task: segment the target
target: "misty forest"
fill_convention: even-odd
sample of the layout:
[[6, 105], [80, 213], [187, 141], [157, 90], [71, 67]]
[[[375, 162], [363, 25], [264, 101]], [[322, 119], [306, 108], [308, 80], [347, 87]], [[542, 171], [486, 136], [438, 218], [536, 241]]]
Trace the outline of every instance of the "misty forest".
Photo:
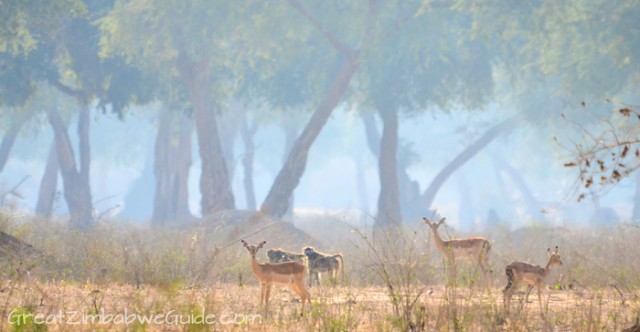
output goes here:
[[[171, 330], [476, 331], [582, 331], [640, 329], [640, 171], [640, 1], [471, 0], [325, 0], [190, 0], [0, 0], [0, 330], [66, 330], [79, 312], [83, 329]], [[134, 314], [136, 319], [117, 321], [122, 311]], [[149, 315], [161, 315], [163, 320], [144, 322]]]

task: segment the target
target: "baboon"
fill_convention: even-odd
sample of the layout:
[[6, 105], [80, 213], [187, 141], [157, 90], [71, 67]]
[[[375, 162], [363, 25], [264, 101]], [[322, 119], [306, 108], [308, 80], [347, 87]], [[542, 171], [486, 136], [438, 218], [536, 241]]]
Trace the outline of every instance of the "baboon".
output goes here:
[[277, 248], [277, 249], [272, 248], [267, 251], [267, 257], [270, 263], [278, 263], [292, 261], [303, 263], [306, 257], [304, 254], [296, 253]]
[[310, 287], [315, 279], [317, 284], [320, 284], [320, 273], [326, 272], [330, 272], [332, 277], [335, 279], [339, 271], [341, 274], [341, 279], [344, 280], [344, 264], [342, 254], [327, 254], [316, 251], [313, 247], [307, 247], [302, 250], [308, 259], [308, 267], [310, 276], [309, 281]]

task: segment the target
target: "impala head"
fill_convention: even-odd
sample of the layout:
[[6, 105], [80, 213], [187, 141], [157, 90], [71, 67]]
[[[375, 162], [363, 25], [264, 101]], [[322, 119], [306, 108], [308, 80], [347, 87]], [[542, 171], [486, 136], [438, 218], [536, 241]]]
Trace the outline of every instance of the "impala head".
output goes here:
[[548, 247], [549, 261], [549, 266], [555, 266], [553, 265], [562, 266], [563, 264], [561, 257], [558, 252], [559, 249], [558, 246], [556, 246], [554, 251], [553, 251], [549, 248]]
[[241, 240], [242, 243], [244, 247], [248, 250], [250, 254], [252, 259], [255, 259], [257, 251], [263, 247], [266, 243], [266, 241], [263, 241], [256, 245], [249, 245], [245, 240]]
[[423, 216], [423, 221], [435, 231], [437, 230], [439, 226], [445, 222], [446, 218], [442, 218], [437, 222], [430, 221], [428, 218], [424, 217]]

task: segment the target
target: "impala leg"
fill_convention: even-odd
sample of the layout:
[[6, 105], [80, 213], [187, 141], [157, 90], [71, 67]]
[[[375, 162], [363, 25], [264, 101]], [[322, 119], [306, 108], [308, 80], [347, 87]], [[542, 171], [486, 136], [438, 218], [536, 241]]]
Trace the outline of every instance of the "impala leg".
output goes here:
[[524, 308], [524, 307], [527, 303], [530, 293], [534, 287], [533, 285], [528, 285], [527, 291], [525, 295], [525, 297], [523, 301], [522, 307]]
[[269, 284], [267, 286], [266, 284], [265, 297], [265, 305], [268, 309], [269, 304], [269, 300], [272, 286], [273, 285]]
[[264, 308], [264, 302], [266, 290], [266, 285], [265, 283], [261, 283], [261, 287], [260, 302], [260, 306]]
[[507, 286], [505, 288], [503, 292], [503, 300], [505, 309], [507, 312], [509, 311], [510, 303], [511, 298], [515, 289], [514, 285], [510, 282], [509, 282]]
[[482, 254], [479, 263], [482, 271], [485, 276], [486, 276], [487, 273], [491, 273], [492, 272], [488, 264], [488, 255]]
[[299, 283], [293, 283], [291, 286], [292, 290], [299, 296], [300, 296], [302, 304], [302, 308], [305, 308], [305, 305], [307, 305], [307, 302], [310, 303], [310, 294], [304, 285], [304, 281]]
[[537, 288], [539, 304], [540, 308], [540, 314], [543, 315], [543, 309], [541, 301], [541, 287], [540, 284]]

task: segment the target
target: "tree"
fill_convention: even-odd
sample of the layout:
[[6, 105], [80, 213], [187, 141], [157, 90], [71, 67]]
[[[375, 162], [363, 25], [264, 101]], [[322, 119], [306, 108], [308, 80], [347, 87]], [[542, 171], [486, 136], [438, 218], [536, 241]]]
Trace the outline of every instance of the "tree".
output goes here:
[[159, 2], [144, 0], [117, 1], [109, 15], [99, 22], [103, 33], [102, 45], [104, 54], [125, 54], [129, 62], [149, 73], [155, 73], [161, 77], [161, 81], [167, 84], [171, 93], [188, 101], [192, 111], [202, 164], [200, 183], [202, 215], [208, 215], [220, 209], [231, 209], [235, 207], [234, 198], [231, 191], [229, 175], [221, 144], [217, 112], [225, 107], [233, 87], [235, 63], [243, 59], [238, 53], [244, 52], [244, 33], [255, 24], [250, 20], [253, 15], [259, 15], [264, 4], [250, 2], [217, 2], [213, 6], [209, 1], [171, 2]]
[[144, 95], [138, 72], [126, 66], [116, 57], [101, 59], [98, 54], [99, 31], [92, 24], [91, 19], [102, 16], [110, 7], [109, 3], [87, 0], [86, 2], [76, 1], [50, 1], [44, 7], [28, 5], [10, 5], [5, 13], [4, 5], [2, 14], [12, 15], [17, 18], [16, 28], [21, 36], [10, 41], [10, 51], [2, 54], [3, 61], [9, 66], [3, 66], [2, 81], [15, 80], [19, 84], [11, 84], [6, 94], [12, 97], [9, 101], [15, 104], [25, 103], [36, 89], [39, 82], [46, 82], [63, 93], [76, 99], [81, 106], [78, 114], [79, 159], [76, 161], [64, 121], [56, 108], [50, 107], [45, 111], [55, 137], [57, 157], [64, 184], [64, 192], [71, 217], [71, 224], [79, 228], [90, 228], [93, 220], [93, 208], [89, 183], [90, 173], [90, 151], [89, 138], [91, 105], [94, 100], [99, 100], [98, 106], [106, 112], [108, 106], [111, 111], [121, 114], [124, 107], [134, 98], [140, 101], [144, 100]]
[[387, 3], [381, 11], [385, 13], [385, 19], [380, 23], [383, 33], [377, 41], [378, 47], [370, 51], [363, 65], [364, 71], [359, 85], [362, 95], [360, 99], [364, 107], [376, 110], [383, 122], [383, 130], [380, 147], [379, 162], [381, 188], [378, 205], [377, 224], [382, 225], [402, 221], [401, 207], [399, 198], [400, 184], [398, 180], [398, 114], [412, 114], [432, 108], [446, 110], [454, 105], [473, 108], [481, 105], [492, 92], [493, 81], [489, 53], [481, 42], [455, 38], [468, 32], [469, 13], [446, 5], [438, 5], [431, 9], [425, 8], [423, 2]]
[[[370, 0], [365, 9], [356, 4], [349, 10], [341, 10], [356, 17], [339, 16], [340, 10], [332, 9], [333, 18], [342, 23], [345, 18], [356, 22], [363, 21], [362, 29], [350, 29], [360, 32], [356, 39], [360, 46], [355, 48], [341, 40], [323, 24], [315, 13], [327, 13], [327, 8], [331, 4], [321, 3], [321, 8], [311, 11], [296, 0], [292, 0], [288, 2], [317, 29], [330, 44], [334, 52], [338, 52], [341, 56], [338, 69], [330, 80], [312, 116], [294, 144], [284, 165], [274, 181], [260, 209], [264, 213], [276, 217], [282, 217], [288, 209], [289, 199], [297, 186], [305, 170], [309, 151], [313, 143], [328, 120], [331, 114], [342, 98], [351, 80], [360, 66], [361, 58], [361, 52], [365, 51], [369, 45], [371, 34], [377, 18], [377, 4], [375, 0]], [[349, 31], [348, 28], [341, 31]]]
[[[556, 109], [556, 116], [562, 110], [565, 121], [559, 121], [565, 128], [568, 121], [581, 137], [572, 148], [575, 158], [564, 165], [578, 168], [578, 176], [582, 186], [578, 196], [578, 201], [591, 194], [597, 194], [629, 175], [635, 169], [633, 157], [634, 137], [628, 129], [633, 127], [636, 115], [631, 107], [618, 103], [607, 106], [602, 105], [602, 100], [625, 100], [625, 96], [634, 95], [633, 91], [637, 85], [640, 71], [636, 55], [640, 42], [640, 36], [635, 17], [640, 14], [640, 4], [633, 2], [611, 2], [599, 0], [569, 3], [553, 1], [543, 1], [523, 3], [500, 1], [481, 6], [470, 6], [474, 13], [475, 37], [485, 41], [500, 55], [499, 63], [511, 73], [511, 81], [522, 90], [537, 91], [548, 89], [547, 98], [561, 99], [565, 105]], [[613, 116], [612, 107], [627, 121]], [[460, 6], [472, 5], [470, 1], [462, 0]], [[560, 141], [566, 148], [566, 141]]]
[[164, 109], [160, 113], [160, 121], [156, 138], [155, 147], [154, 171], [156, 180], [152, 224], [159, 225], [170, 223], [183, 223], [191, 217], [188, 204], [188, 185], [189, 171], [191, 164], [191, 144], [192, 122], [183, 114]]

